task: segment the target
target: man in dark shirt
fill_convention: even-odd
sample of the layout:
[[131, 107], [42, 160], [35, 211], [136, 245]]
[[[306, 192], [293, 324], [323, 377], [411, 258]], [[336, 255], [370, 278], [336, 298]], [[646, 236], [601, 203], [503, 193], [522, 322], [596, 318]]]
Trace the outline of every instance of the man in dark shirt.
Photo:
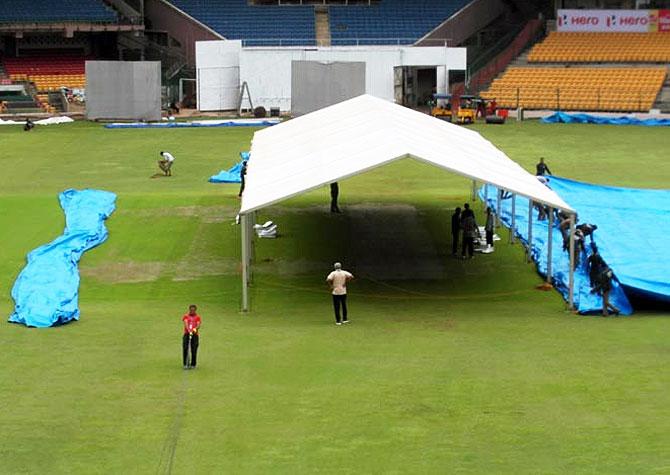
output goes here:
[[245, 187], [245, 178], [247, 171], [247, 160], [243, 161], [242, 166], [240, 173], [241, 183], [240, 190], [238, 196], [239, 197], [241, 197]]
[[451, 218], [451, 224], [452, 246], [452, 256], [457, 256], [457, 251], [461, 226], [461, 208], [457, 207]]
[[474, 240], [478, 233], [478, 229], [475, 218], [474, 213], [470, 208], [469, 203], [464, 203], [464, 209], [461, 215], [461, 227], [463, 231], [462, 254], [462, 258], [470, 257], [469, 258], [474, 257]]
[[550, 175], [552, 174], [549, 168], [545, 163], [544, 161], [544, 157], [540, 157], [540, 161], [536, 166], [536, 175], [539, 176]]
[[339, 213], [341, 212], [338, 206], [339, 186], [337, 182], [334, 182], [330, 184], [331, 203], [330, 208], [331, 213]]

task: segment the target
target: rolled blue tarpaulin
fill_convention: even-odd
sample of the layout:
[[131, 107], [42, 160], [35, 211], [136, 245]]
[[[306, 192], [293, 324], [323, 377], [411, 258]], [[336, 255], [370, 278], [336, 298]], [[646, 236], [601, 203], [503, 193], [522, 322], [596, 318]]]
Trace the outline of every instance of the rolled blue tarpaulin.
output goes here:
[[231, 168], [227, 170], [223, 170], [209, 178], [209, 183], [241, 183], [241, 172], [242, 166], [244, 161], [248, 160], [250, 155], [249, 152], [241, 152], [240, 154], [241, 160]]
[[634, 117], [623, 116], [617, 117], [596, 116], [588, 114], [570, 114], [559, 111], [547, 117], [541, 119], [541, 123], [582, 123], [608, 125], [627, 125], [650, 126], [670, 126], [670, 119], [665, 119], [661, 118], [655, 119], [638, 119]]
[[53, 241], [30, 252], [27, 257], [27, 263], [16, 280], [11, 292], [15, 305], [15, 310], [9, 318], [10, 322], [23, 324], [32, 327], [48, 327], [62, 324], [79, 319], [78, 294], [80, 281], [78, 263], [83, 253], [101, 244], [107, 239], [108, 235], [104, 222], [115, 210], [116, 195], [110, 192], [95, 190], [81, 190], [68, 189], [59, 195], [60, 204], [65, 214], [66, 224], [63, 234]]

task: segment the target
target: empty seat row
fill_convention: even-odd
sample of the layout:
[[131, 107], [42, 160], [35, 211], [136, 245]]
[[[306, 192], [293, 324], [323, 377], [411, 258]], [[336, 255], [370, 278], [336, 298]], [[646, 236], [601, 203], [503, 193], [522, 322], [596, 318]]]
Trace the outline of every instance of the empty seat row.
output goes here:
[[489, 99], [495, 99], [500, 106], [510, 108], [523, 107], [529, 109], [561, 109], [595, 111], [649, 111], [665, 81], [666, 68], [558, 68], [514, 67], [508, 69], [501, 77], [493, 81], [489, 89], [481, 93], [482, 97]]
[[654, 62], [665, 63], [670, 62], [670, 35], [666, 33], [602, 33], [580, 32], [551, 32], [543, 41], [535, 45], [530, 52], [528, 58], [528, 62], [555, 62], [562, 63], [573, 62], [577, 63], [600, 62]]
[[0, 23], [26, 22], [35, 23], [58, 22], [80, 22], [113, 23], [118, 21], [118, 17], [114, 10], [106, 6], [103, 0], [39, 0], [35, 1], [19, 0], [2, 0], [0, 11]]
[[382, 0], [378, 3], [368, 6], [329, 6], [331, 36], [333, 45], [368, 44], [388, 44], [405, 43], [410, 44], [415, 42], [438, 26], [446, 19], [468, 4], [469, 0], [414, 0], [410, 2], [402, 0]]
[[254, 40], [263, 45], [273, 45], [282, 43], [282, 40], [291, 40], [299, 44], [314, 44], [316, 37], [314, 6], [263, 6], [251, 5], [245, 0], [169, 0], [177, 7], [210, 27], [228, 39], [244, 39], [249, 45]]

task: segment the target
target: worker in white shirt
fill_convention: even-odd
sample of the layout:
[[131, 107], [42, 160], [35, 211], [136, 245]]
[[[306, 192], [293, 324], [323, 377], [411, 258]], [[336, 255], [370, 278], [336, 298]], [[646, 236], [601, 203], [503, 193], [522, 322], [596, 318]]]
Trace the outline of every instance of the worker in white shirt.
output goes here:
[[173, 155], [165, 151], [161, 151], [160, 154], [161, 158], [158, 162], [159, 168], [163, 171], [165, 176], [171, 176], [171, 168], [173, 163], [175, 159]]
[[[343, 323], [348, 323], [347, 308], [346, 300], [347, 296], [347, 291], [346, 284], [355, 277], [349, 272], [342, 269], [341, 263], [337, 262], [334, 265], [334, 271], [328, 275], [326, 281], [330, 285], [332, 292], [333, 303], [336, 321], [336, 325], [340, 325]], [[340, 307], [342, 310], [342, 320], [340, 317]]]

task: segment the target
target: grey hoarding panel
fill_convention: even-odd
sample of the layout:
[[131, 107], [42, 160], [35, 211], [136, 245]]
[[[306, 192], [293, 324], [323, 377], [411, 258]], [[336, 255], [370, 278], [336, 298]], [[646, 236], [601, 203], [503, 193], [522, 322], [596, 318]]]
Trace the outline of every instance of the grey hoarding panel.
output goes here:
[[294, 116], [303, 115], [346, 100], [359, 96], [366, 93], [366, 62], [338, 62], [326, 63], [315, 61], [292, 61], [291, 90], [291, 111]]
[[121, 61], [86, 61], [86, 78], [87, 118], [93, 119], [161, 120], [161, 68], [160, 62], [154, 61], [141, 62]]

